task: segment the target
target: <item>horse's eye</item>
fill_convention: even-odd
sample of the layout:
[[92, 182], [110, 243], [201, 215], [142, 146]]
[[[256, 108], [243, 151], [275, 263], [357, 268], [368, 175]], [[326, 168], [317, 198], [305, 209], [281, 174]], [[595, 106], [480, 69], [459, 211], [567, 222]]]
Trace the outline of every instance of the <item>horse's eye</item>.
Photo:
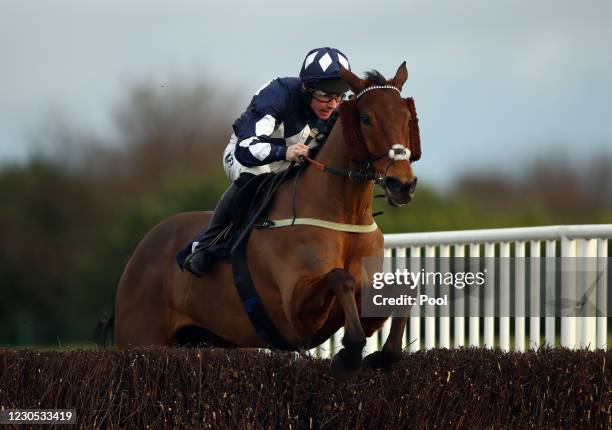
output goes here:
[[365, 125], [371, 125], [371, 121], [369, 116], [367, 114], [363, 114], [359, 116], [362, 124]]

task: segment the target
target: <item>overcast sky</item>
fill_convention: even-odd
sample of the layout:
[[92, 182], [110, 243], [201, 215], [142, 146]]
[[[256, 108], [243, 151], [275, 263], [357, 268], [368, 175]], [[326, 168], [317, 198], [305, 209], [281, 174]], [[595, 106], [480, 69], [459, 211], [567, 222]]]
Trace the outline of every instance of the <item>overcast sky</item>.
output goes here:
[[274, 76], [295, 76], [308, 49], [333, 45], [348, 55], [353, 70], [359, 74], [373, 68], [390, 77], [402, 61], [407, 61], [410, 76], [402, 95], [414, 97], [421, 124], [423, 159], [414, 167], [419, 179], [442, 185], [449, 183], [457, 172], [475, 168], [502, 169], [510, 173], [538, 156], [561, 153], [572, 156], [577, 162], [605, 151], [612, 155], [612, 52], [612, 1], [492, 1], [488, 0], [436, 1], [261, 1], [61, 0], [0, 0], [0, 160], [23, 159], [29, 153], [32, 135], [50, 113], [68, 118], [80, 127], [106, 137], [113, 135], [112, 112], [133, 82], [168, 84], [181, 80], [193, 82], [200, 78], [239, 96], [245, 107], [254, 91]]

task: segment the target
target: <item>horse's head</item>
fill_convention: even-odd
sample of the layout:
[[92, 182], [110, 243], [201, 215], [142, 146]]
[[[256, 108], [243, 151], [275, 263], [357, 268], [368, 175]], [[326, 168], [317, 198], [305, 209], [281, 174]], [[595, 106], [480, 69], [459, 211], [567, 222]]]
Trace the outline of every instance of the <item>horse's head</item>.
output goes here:
[[398, 69], [394, 78], [388, 81], [377, 71], [368, 72], [365, 79], [361, 79], [350, 71], [342, 68], [340, 73], [342, 78], [356, 95], [353, 99], [343, 103], [341, 107], [341, 114], [343, 121], [343, 129], [349, 155], [352, 161], [372, 170], [377, 183], [382, 186], [385, 191], [388, 203], [397, 207], [404, 205], [412, 200], [417, 181], [412, 169], [411, 162], [420, 158], [420, 145], [413, 99], [402, 99], [400, 93], [408, 75], [405, 61]]

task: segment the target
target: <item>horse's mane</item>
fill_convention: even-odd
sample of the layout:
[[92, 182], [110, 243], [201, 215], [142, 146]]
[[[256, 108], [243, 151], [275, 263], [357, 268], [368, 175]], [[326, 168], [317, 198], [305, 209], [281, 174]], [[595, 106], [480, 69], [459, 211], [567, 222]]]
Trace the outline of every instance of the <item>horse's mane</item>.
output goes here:
[[365, 80], [367, 81], [368, 85], [368, 86], [373, 85], [384, 85], [389, 84], [387, 80], [381, 73], [376, 70], [373, 70], [366, 72]]
[[411, 118], [409, 122], [409, 134], [411, 155], [410, 158], [410, 162], [418, 161], [421, 157], [421, 149], [420, 132], [419, 125], [414, 98], [408, 97], [406, 101], [407, 106], [411, 114]]

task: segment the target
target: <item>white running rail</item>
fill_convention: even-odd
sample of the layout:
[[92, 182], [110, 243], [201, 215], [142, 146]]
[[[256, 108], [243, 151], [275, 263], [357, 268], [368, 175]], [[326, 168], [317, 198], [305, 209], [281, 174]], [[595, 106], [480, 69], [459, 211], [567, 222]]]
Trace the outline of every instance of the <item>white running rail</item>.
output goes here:
[[[612, 237], [612, 224], [578, 225], [395, 234], [385, 234], [385, 257], [397, 257], [399, 265], [408, 264], [412, 267], [434, 270], [434, 261], [439, 271], [447, 271], [450, 260], [470, 258], [470, 270], [475, 270], [474, 262], [481, 262], [486, 266], [487, 286], [492, 278], [497, 288], [485, 288], [479, 297], [472, 294], [466, 299], [463, 290], [456, 290], [450, 314], [456, 306], [469, 307], [469, 315], [461, 311], [460, 316], [448, 315], [430, 306], [420, 310], [417, 304], [412, 308], [404, 340], [404, 347], [410, 351], [439, 347], [444, 348], [470, 346], [522, 351], [543, 345], [590, 349], [608, 348], [607, 329], [608, 275], [607, 271], [608, 239]], [[566, 317], [543, 316], [527, 317], [522, 315], [541, 315], [542, 299], [548, 304], [558, 305], [560, 300], [573, 300], [578, 304], [578, 296], [587, 297], [598, 308], [598, 315]], [[340, 329], [331, 339], [309, 352], [319, 357], [328, 358], [340, 349], [344, 329]], [[594, 277], [577, 283], [575, 272], [570, 272], [576, 259], [564, 257], [599, 257], [583, 260], [597, 265], [597, 270], [579, 272]], [[364, 354], [380, 349], [390, 327], [389, 319], [383, 329], [368, 339]], [[525, 257], [528, 248], [530, 267], [526, 274], [525, 258], [516, 258], [511, 268], [510, 256]], [[554, 261], [547, 257], [561, 257], [561, 270], [554, 270]], [[496, 271], [493, 257], [501, 257]], [[483, 300], [484, 315], [477, 310]], [[494, 315], [493, 306], [499, 306], [499, 312]], [[422, 257], [428, 257], [422, 267]], [[587, 284], [596, 286], [587, 290]], [[555, 291], [559, 291], [561, 297], [556, 297]], [[573, 278], [564, 273], [574, 273]]]

